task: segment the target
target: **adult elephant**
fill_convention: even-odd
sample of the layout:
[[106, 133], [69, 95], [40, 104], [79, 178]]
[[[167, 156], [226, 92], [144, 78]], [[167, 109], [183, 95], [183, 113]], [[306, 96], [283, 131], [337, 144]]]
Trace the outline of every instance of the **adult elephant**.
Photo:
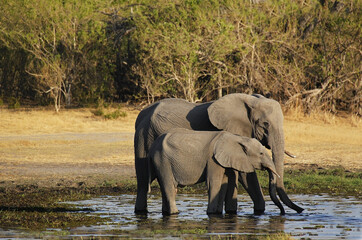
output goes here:
[[[164, 99], [149, 106], [140, 112], [136, 120], [135, 129], [136, 129], [134, 142], [135, 156], [135, 164], [137, 179], [137, 195], [135, 209], [135, 213], [142, 213], [147, 212], [147, 195], [150, 183], [154, 180], [155, 176], [151, 176], [151, 172], [148, 165], [147, 155], [152, 144], [156, 138], [174, 128], [182, 128], [203, 131], [217, 131], [224, 130], [240, 136], [255, 138], [272, 151], [272, 158], [276, 168], [277, 174], [281, 177], [277, 179], [277, 192], [280, 198], [286, 205], [299, 213], [304, 210], [296, 205], [290, 200], [285, 191], [283, 179], [284, 171], [284, 147], [283, 114], [279, 103], [271, 99], [266, 98], [260, 95], [251, 95], [236, 93], [222, 97], [216, 101], [198, 104], [191, 103], [181, 99]], [[257, 178], [255, 173], [242, 174], [241, 182], [253, 201], [254, 205], [254, 213], [259, 214], [265, 212], [265, 201]]]

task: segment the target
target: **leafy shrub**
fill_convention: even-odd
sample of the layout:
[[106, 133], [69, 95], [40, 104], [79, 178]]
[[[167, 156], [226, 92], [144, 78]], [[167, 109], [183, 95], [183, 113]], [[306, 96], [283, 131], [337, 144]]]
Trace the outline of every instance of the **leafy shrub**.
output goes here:
[[20, 106], [20, 102], [18, 98], [12, 97], [8, 100], [8, 108], [11, 109], [16, 109], [20, 108], [21, 104]]
[[116, 110], [112, 112], [107, 114], [104, 114], [104, 118], [107, 119], [114, 119], [123, 118], [127, 116], [127, 113], [123, 111], [117, 110]]
[[95, 116], [104, 116], [104, 112], [103, 108], [98, 108], [92, 112]]
[[[119, 109], [112, 111], [107, 110], [106, 108], [102, 107], [103, 105], [102, 103], [102, 106], [98, 106], [94, 111], [91, 112], [95, 115], [93, 116], [102, 117], [105, 119], [109, 120], [113, 120], [121, 118], [125, 118], [127, 116], [127, 112], [123, 111], [122, 111]], [[110, 104], [105, 104], [108, 106], [110, 106]]]

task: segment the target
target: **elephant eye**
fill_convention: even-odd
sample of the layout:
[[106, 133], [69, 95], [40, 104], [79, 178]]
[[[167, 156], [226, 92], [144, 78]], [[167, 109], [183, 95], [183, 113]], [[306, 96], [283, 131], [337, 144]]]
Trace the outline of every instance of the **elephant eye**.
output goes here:
[[263, 154], [263, 152], [260, 152], [261, 157]]
[[268, 122], [264, 122], [263, 124], [266, 129], [269, 128], [269, 123]]

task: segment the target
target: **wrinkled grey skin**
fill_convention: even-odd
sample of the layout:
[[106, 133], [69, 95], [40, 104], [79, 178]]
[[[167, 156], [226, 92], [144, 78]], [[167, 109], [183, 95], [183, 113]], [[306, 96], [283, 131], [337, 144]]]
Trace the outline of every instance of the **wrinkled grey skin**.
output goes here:
[[223, 206], [225, 201], [225, 212], [235, 214], [237, 210], [237, 190], [238, 176], [237, 171], [247, 173], [253, 172], [257, 169], [268, 169], [270, 177], [269, 192], [273, 201], [281, 209], [281, 214], [285, 213], [283, 207], [276, 196], [276, 170], [273, 162], [266, 150], [256, 139], [238, 136], [224, 131], [197, 131], [182, 129], [176, 129], [158, 137], [152, 146], [149, 153], [150, 175], [155, 176], [160, 185], [162, 194], [162, 211], [164, 215], [178, 214], [175, 199], [178, 186], [186, 186], [206, 181], [208, 188], [208, 203], [207, 214], [221, 214], [223, 210]]
[[[147, 196], [149, 185], [153, 180], [149, 173], [149, 168], [147, 160], [147, 155], [152, 144], [157, 137], [169, 131], [174, 128], [182, 128], [203, 131], [217, 131], [224, 130], [237, 135], [253, 138], [255, 138], [266, 147], [271, 149], [273, 161], [276, 167], [276, 172], [281, 176], [277, 180], [276, 184], [278, 194], [281, 200], [289, 207], [301, 213], [303, 209], [297, 206], [290, 200], [285, 192], [283, 180], [284, 166], [284, 145], [283, 116], [281, 108], [278, 102], [264, 97], [260, 95], [250, 95], [237, 93], [224, 96], [216, 101], [199, 104], [191, 103], [181, 99], [165, 99], [155, 103], [142, 110], [137, 118], [135, 127], [136, 129], [134, 142], [135, 156], [135, 164], [137, 179], [137, 195], [135, 209], [135, 213], [143, 213], [147, 212]], [[254, 213], [259, 214], [265, 212], [265, 201], [255, 172], [242, 174], [241, 175], [240, 181], [252, 199], [254, 204]]]

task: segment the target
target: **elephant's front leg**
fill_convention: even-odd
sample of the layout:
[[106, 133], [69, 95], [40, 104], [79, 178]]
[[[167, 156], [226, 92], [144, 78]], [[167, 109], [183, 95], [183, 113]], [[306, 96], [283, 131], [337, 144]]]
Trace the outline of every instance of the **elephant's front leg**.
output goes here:
[[207, 214], [222, 214], [223, 209], [223, 205], [225, 198], [228, 186], [227, 182], [227, 178], [225, 174], [225, 169], [218, 165], [213, 161], [209, 161], [211, 162], [208, 165], [207, 176], [208, 198], [208, 203]]
[[241, 183], [250, 196], [254, 204], [254, 214], [259, 215], [264, 213], [265, 209], [265, 202], [263, 194], [257, 176], [255, 172], [251, 173], [246, 173], [240, 172], [240, 176], [239, 179]]
[[238, 179], [238, 175], [237, 171], [230, 169], [226, 169], [225, 173], [225, 177], [227, 181], [227, 190], [225, 198], [225, 212], [229, 214], [236, 214], [237, 212], [237, 191]]

